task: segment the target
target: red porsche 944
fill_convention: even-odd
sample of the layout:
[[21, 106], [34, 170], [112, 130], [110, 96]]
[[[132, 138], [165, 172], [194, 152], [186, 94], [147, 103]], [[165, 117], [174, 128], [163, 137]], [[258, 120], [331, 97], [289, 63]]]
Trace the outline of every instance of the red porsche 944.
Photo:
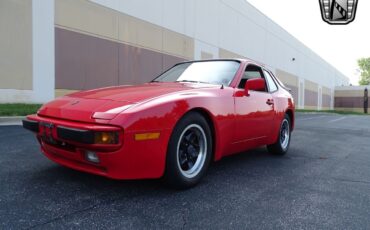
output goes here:
[[249, 60], [233, 59], [197, 61], [180, 63], [166, 71], [151, 82], [135, 86], [118, 86], [78, 92], [56, 99], [46, 104], [34, 115], [29, 115], [23, 122], [23, 127], [35, 132], [43, 153], [51, 160], [57, 163], [77, 170], [117, 179], [164, 178], [168, 184], [180, 188], [191, 187], [198, 183], [205, 174], [211, 161], [216, 161], [226, 156], [266, 145], [269, 152], [279, 155], [285, 154], [288, 150], [294, 125], [294, 101], [288, 89], [268, 70], [262, 66]]

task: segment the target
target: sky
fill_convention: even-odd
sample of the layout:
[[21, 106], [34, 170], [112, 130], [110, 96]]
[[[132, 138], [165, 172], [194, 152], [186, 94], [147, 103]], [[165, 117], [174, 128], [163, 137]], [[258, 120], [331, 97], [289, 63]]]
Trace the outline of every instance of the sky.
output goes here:
[[273, 20], [291, 34], [331, 64], [348, 77], [353, 85], [358, 85], [359, 77], [360, 76], [357, 63], [358, 59], [364, 57], [370, 57], [370, 0], [359, 0], [356, 17], [355, 21], [347, 25], [330, 25], [323, 21], [321, 17], [320, 5], [318, 0], [246, 0], [267, 16]]

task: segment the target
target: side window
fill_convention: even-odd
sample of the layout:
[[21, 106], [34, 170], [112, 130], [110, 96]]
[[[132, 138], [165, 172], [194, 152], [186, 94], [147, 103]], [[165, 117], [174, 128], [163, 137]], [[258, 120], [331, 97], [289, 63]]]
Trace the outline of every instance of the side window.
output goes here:
[[269, 89], [269, 92], [275, 92], [278, 88], [275, 82], [271, 76], [270, 73], [265, 70], [264, 71], [265, 78]]
[[238, 88], [242, 89], [246, 88], [245, 87], [246, 82], [250, 79], [260, 78], [264, 78], [263, 77], [262, 69], [260, 67], [253, 65], [248, 65], [246, 68], [241, 80], [238, 86]]

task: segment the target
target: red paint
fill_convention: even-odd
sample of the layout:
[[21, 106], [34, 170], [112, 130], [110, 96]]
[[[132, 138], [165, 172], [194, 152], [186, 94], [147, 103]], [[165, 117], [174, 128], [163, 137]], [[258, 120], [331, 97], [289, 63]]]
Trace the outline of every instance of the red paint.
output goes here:
[[[294, 104], [291, 94], [282, 87], [275, 92], [271, 93], [248, 90], [248, 97], [243, 89], [236, 88], [243, 74], [246, 66], [251, 62], [247, 60], [241, 60], [241, 66], [229, 87], [225, 86], [187, 83], [149, 83], [137, 86], [128, 86], [112, 87], [75, 93], [55, 100], [43, 106], [36, 115], [27, 116], [31, 120], [48, 122], [58, 126], [99, 131], [118, 131], [120, 135], [120, 143], [111, 147], [92, 145], [85, 145], [72, 142], [73, 150], [57, 148], [41, 142], [41, 130], [37, 135], [43, 153], [50, 159], [60, 164], [74, 169], [117, 179], [159, 178], [164, 174], [167, 146], [172, 130], [180, 118], [191, 110], [198, 110], [207, 115], [213, 125], [215, 149], [214, 159], [218, 160], [225, 156], [240, 152], [260, 146], [274, 143], [277, 139], [280, 123], [288, 110], [293, 114], [292, 123], [294, 127]], [[135, 141], [135, 133], [160, 132], [160, 136], [157, 140]], [[96, 151], [101, 162], [97, 164], [89, 163], [85, 158], [84, 153], [87, 149]], [[247, 84], [250, 89], [262, 88], [263, 78]], [[51, 132], [54, 138], [58, 139], [55, 129]]]
[[265, 80], [260, 78], [261, 79], [251, 79], [246, 82], [245, 91], [246, 89], [246, 95], [248, 95], [248, 91], [250, 90], [259, 91], [264, 91], [266, 86], [266, 84]]

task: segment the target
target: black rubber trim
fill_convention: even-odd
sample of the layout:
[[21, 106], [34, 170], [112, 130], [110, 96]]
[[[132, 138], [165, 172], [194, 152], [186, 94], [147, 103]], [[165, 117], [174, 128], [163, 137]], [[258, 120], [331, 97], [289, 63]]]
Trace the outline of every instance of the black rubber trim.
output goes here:
[[57, 129], [57, 137], [67, 141], [71, 141], [86, 144], [94, 144], [94, 133], [93, 131], [77, 129], [69, 128], [61, 126], [58, 126]]
[[23, 120], [22, 121], [23, 128], [24, 128], [33, 132], [37, 132], [35, 133], [39, 132], [39, 122], [25, 119]]

